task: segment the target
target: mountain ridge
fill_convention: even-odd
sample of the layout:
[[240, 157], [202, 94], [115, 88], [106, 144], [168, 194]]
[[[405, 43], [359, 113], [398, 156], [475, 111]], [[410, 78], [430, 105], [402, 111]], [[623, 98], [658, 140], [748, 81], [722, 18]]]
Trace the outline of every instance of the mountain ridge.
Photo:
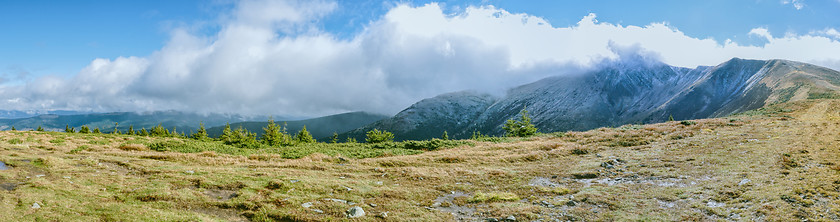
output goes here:
[[[392, 117], [343, 134], [342, 137], [364, 138], [364, 132], [375, 129], [394, 132], [396, 140], [415, 140], [438, 138], [445, 131], [453, 138], [467, 138], [475, 132], [492, 135], [503, 135], [501, 127], [507, 119], [514, 118], [525, 106], [530, 113], [534, 124], [543, 132], [592, 129], [600, 127], [613, 127], [627, 124], [664, 122], [671, 116], [678, 120], [719, 117], [762, 107], [767, 104], [806, 99], [815, 95], [833, 96], [840, 87], [840, 73], [827, 68], [789, 60], [755, 60], [734, 58], [715, 66], [699, 66], [695, 68], [674, 67], [660, 62], [638, 61], [622, 61], [603, 64], [596, 69], [585, 74], [554, 76], [512, 88], [502, 97], [491, 97], [480, 106], [465, 106], [458, 112], [447, 111], [463, 101], [470, 101], [481, 93], [466, 91], [445, 94], [421, 100]], [[467, 117], [475, 117], [470, 123], [452, 122], [453, 119], [463, 119]], [[429, 106], [432, 104], [446, 104], [444, 111]], [[423, 129], [417, 126], [430, 126]]]

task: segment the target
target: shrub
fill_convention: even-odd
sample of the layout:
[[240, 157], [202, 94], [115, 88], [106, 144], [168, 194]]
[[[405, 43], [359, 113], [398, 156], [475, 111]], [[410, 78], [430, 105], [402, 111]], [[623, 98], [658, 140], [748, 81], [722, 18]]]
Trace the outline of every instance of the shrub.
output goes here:
[[366, 142], [369, 143], [376, 143], [389, 142], [393, 140], [394, 136], [392, 133], [384, 130], [381, 131], [377, 129], [373, 129], [373, 130], [367, 132], [366, 135]]
[[91, 132], [88, 126], [84, 125], [82, 126], [81, 127], [79, 131], [79, 133], [88, 134], [86, 133], [91, 133]]
[[695, 121], [691, 121], [685, 120], [683, 121], [681, 121], [680, 124], [687, 126], [693, 125], [697, 123]]
[[72, 128], [68, 125], [70, 124], [66, 125], [65, 132], [68, 133], [75, 133], [75, 128]]
[[536, 134], [537, 128], [531, 123], [531, 119], [525, 107], [519, 112], [519, 120], [515, 120], [514, 118], [508, 119], [503, 128], [506, 132], [506, 136], [513, 137], [527, 137]]

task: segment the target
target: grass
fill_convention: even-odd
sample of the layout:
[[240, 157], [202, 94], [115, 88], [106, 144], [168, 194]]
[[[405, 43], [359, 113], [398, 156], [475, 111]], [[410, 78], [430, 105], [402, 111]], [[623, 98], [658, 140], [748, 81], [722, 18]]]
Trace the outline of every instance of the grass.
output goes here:
[[[539, 135], [524, 139], [504, 138], [452, 141], [421, 141], [376, 144], [350, 143], [331, 144], [319, 143], [285, 147], [239, 148], [215, 142], [119, 135], [54, 133], [50, 132], [0, 132], [0, 160], [12, 168], [0, 171], [0, 185], [15, 187], [7, 191], [0, 191], [0, 221], [272, 221], [346, 221], [345, 211], [354, 206], [362, 207], [368, 215], [353, 221], [451, 221], [460, 219], [472, 221], [515, 216], [518, 221], [552, 220], [601, 221], [674, 221], [695, 220], [840, 221], [840, 156], [836, 135], [840, 135], [840, 100], [821, 99], [771, 105], [763, 109], [725, 118], [693, 120], [694, 124], [671, 122]], [[42, 208], [32, 209], [37, 202]]]

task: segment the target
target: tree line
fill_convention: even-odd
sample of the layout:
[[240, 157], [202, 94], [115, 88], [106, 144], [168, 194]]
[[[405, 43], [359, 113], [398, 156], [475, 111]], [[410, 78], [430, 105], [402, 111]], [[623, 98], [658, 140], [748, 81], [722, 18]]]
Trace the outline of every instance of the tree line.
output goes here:
[[[188, 138], [200, 141], [219, 141], [225, 144], [245, 148], [257, 148], [265, 145], [273, 147], [282, 146], [293, 146], [298, 144], [317, 143], [316, 139], [311, 135], [305, 126], [295, 134], [289, 134], [286, 130], [286, 122], [282, 126], [276, 123], [273, 119], [269, 118], [267, 126], [263, 128], [263, 133], [258, 139], [256, 134], [241, 126], [234, 130], [226, 123], [222, 133], [217, 139], [209, 136], [203, 123], [199, 123], [199, 129], [194, 133], [188, 135], [184, 132], [179, 133], [174, 126], [171, 132], [160, 124], [148, 130], [144, 128], [136, 131], [132, 124], [124, 133], [118, 128], [119, 124], [115, 122], [112, 134], [120, 134], [155, 137], [173, 137]], [[502, 128], [506, 131], [506, 137], [528, 137], [536, 134], [537, 129], [532, 123], [527, 110], [523, 107], [517, 118], [512, 118], [507, 121]], [[394, 141], [394, 134], [384, 130], [374, 129], [366, 132], [365, 143], [381, 143]], [[93, 129], [83, 124], [77, 132], [83, 134], [99, 134], [103, 132], [97, 127]], [[65, 126], [65, 133], [77, 133], [76, 127]], [[329, 143], [338, 143], [338, 134], [334, 132], [330, 139]], [[472, 139], [487, 137], [479, 132], [473, 132]], [[354, 138], [348, 137], [345, 143], [357, 143]], [[440, 138], [448, 140], [448, 134], [445, 130]], [[42, 127], [38, 126], [34, 131], [45, 131]], [[10, 130], [16, 131], [13, 125]]]

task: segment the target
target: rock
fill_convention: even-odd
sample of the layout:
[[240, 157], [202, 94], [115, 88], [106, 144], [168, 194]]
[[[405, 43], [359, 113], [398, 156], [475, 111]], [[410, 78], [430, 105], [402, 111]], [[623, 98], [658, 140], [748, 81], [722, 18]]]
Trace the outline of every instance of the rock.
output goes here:
[[192, 170], [188, 170], [184, 172], [187, 174], [192, 174], [196, 173]]
[[369, 206], [373, 207], [377, 207], [379, 205], [372, 203], [370, 203]]
[[382, 212], [378, 214], [377, 217], [382, 218], [386, 218], [388, 216], [388, 212]]
[[38, 209], [42, 207], [36, 202], [35, 204], [34, 202], [31, 208], [34, 209]]
[[499, 222], [499, 220], [495, 218], [488, 218], [484, 221], [489, 222]]
[[305, 202], [307, 203], [303, 203], [301, 206], [305, 208], [309, 208], [313, 206], [313, 203], [311, 202]]
[[566, 205], [569, 206], [575, 206], [577, 203], [573, 200], [568, 200], [570, 201], [566, 202]]
[[324, 213], [324, 211], [317, 209], [311, 209], [311, 211], [318, 213]]
[[290, 179], [290, 183], [296, 183], [300, 181], [298, 180], [293, 180], [295, 179], [291, 180]]
[[322, 200], [337, 202], [340, 203], [348, 204], [348, 201], [340, 199], [328, 198], [326, 198]]
[[506, 218], [505, 219], [506, 222], [515, 222], [516, 220], [515, 216], [511, 215], [512, 216], [509, 216]]
[[596, 173], [576, 173], [571, 175], [575, 178], [573, 179], [593, 179], [598, 177], [598, 174]]
[[364, 210], [360, 207], [356, 206], [358, 207], [353, 207], [346, 211], [348, 217], [351, 218], [355, 218], [365, 216], [365, 214]]
[[741, 180], [738, 184], [738, 186], [742, 186], [747, 184], [752, 181], [749, 179], [745, 179]]

